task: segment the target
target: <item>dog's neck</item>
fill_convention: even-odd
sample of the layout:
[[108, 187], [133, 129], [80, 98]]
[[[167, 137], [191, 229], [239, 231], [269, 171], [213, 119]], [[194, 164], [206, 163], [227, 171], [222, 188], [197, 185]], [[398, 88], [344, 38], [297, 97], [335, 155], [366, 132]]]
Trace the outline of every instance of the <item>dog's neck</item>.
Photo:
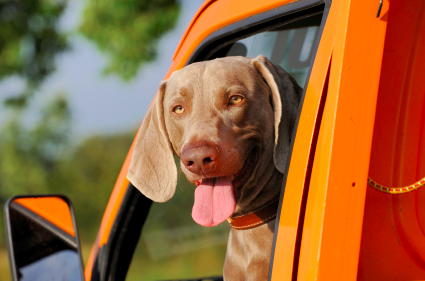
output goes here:
[[283, 179], [283, 175], [276, 168], [272, 157], [267, 157], [268, 161], [265, 163], [258, 163], [258, 164], [253, 174], [239, 191], [240, 192], [236, 208], [234, 215], [238, 216], [262, 206], [279, 196]]
[[237, 216], [230, 216], [227, 220], [232, 228], [237, 229], [243, 230], [250, 229], [260, 226], [269, 222], [276, 219], [279, 202], [279, 197], [276, 197], [266, 204], [259, 207], [244, 214]]

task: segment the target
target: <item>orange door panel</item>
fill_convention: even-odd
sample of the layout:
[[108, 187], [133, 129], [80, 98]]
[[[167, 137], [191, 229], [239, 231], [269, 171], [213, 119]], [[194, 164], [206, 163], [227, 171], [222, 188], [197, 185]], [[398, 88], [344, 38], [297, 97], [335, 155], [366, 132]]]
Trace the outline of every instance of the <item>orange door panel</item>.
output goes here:
[[297, 280], [356, 280], [367, 179], [380, 71], [386, 27], [386, 20], [389, 3], [384, 1], [380, 17], [376, 17], [379, 5], [379, 1], [339, 1], [331, 6], [331, 11], [336, 8], [337, 14], [334, 43], [326, 102], [321, 123], [309, 188], [302, 238]]
[[[379, 90], [369, 176], [380, 184], [390, 187], [407, 186], [425, 177], [425, 83], [424, 79], [425, 65], [425, 1], [391, 1], [391, 9], [388, 15], [388, 25]], [[359, 280], [425, 280], [425, 187], [403, 194], [388, 194], [369, 187], [367, 192], [359, 266]]]
[[272, 259], [273, 264], [271, 280], [292, 280], [296, 277], [296, 273], [302, 229], [303, 217], [308, 190], [309, 176], [313, 159], [312, 151], [316, 145], [317, 136], [319, 128], [323, 104], [325, 98], [323, 94], [325, 90], [327, 77], [333, 49], [337, 11], [332, 3], [332, 8], [326, 20], [326, 24], [324, 29], [311, 73], [302, 107], [293, 148], [285, 189], [278, 225], [274, 255]]

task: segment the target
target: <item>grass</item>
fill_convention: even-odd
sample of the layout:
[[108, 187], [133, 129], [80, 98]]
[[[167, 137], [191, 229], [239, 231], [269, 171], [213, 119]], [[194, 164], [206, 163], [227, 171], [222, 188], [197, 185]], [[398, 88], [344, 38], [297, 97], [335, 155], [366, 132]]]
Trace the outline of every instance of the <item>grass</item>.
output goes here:
[[11, 280], [9, 263], [8, 258], [7, 249], [5, 248], [0, 248], [0, 281], [9, 281]]
[[203, 249], [167, 258], [156, 260], [152, 260], [149, 256], [145, 254], [141, 246], [139, 245], [129, 269], [126, 280], [128, 281], [143, 280], [173, 280], [206, 277], [217, 276], [222, 275], [226, 246], [224, 245], [216, 247]]

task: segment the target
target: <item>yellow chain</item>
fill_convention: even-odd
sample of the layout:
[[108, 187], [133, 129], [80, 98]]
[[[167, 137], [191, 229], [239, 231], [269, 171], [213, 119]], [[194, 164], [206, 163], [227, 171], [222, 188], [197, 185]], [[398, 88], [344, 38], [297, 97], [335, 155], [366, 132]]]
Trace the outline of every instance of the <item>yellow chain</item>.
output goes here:
[[370, 178], [368, 178], [368, 185], [374, 188], [375, 189], [385, 193], [394, 194], [401, 194], [413, 191], [425, 185], [425, 177], [420, 180], [411, 185], [403, 187], [389, 187], [383, 186], [377, 183]]

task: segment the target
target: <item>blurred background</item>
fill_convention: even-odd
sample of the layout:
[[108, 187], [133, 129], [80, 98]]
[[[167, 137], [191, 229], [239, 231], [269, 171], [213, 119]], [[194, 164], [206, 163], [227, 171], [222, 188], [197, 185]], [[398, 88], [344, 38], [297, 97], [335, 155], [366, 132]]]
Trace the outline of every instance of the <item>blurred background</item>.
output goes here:
[[[74, 204], [83, 251], [83, 258], [86, 262], [98, 230], [103, 213], [120, 169], [139, 125], [155, 94], [158, 85], [168, 69], [175, 49], [191, 19], [203, 1], [199, 0], [130, 0], [123, 2], [119, 0], [2, 0], [0, 4], [0, 265], [0, 280], [10, 280], [4, 231], [3, 206], [9, 197], [20, 194], [34, 194], [57, 193], [68, 195]], [[137, 251], [127, 280], [139, 280], [145, 276], [134, 264], [146, 263], [150, 260], [144, 256], [149, 249]], [[225, 249], [228, 228], [220, 228], [215, 238], [220, 245], [218, 263], [220, 269]], [[160, 261], [168, 255], [157, 251], [149, 258]], [[143, 241], [154, 241], [159, 234], [146, 233]]]

